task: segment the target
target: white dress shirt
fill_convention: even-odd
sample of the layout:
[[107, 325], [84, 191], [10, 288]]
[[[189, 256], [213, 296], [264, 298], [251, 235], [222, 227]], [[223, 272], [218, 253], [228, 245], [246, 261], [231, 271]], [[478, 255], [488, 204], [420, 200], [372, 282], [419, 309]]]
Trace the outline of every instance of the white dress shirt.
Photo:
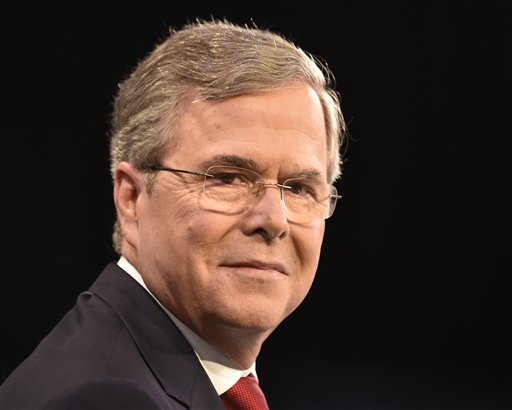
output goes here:
[[148, 289], [142, 277], [133, 265], [125, 258], [122, 255], [116, 264], [130, 275], [153, 297], [179, 329], [186, 339], [189, 342], [217, 392], [220, 395], [233, 386], [242, 376], [246, 376], [251, 373], [257, 378], [254, 362], [248, 369], [242, 370], [238, 369], [234, 363], [201, 338], [166, 309], [162, 304]]

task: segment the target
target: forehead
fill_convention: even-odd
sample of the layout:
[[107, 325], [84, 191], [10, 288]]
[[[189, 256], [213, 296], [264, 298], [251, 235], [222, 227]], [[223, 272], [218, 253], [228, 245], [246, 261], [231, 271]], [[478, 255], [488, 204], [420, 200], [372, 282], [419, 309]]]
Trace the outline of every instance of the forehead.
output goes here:
[[235, 155], [249, 159], [265, 170], [289, 172], [306, 168], [315, 168], [324, 176], [327, 168], [327, 151], [325, 121], [320, 99], [308, 85], [297, 85], [268, 93], [239, 96], [221, 101], [192, 100], [186, 103], [179, 120], [177, 136], [178, 145], [168, 153], [167, 159], [175, 166], [179, 160], [182, 166], [202, 163], [216, 156]]

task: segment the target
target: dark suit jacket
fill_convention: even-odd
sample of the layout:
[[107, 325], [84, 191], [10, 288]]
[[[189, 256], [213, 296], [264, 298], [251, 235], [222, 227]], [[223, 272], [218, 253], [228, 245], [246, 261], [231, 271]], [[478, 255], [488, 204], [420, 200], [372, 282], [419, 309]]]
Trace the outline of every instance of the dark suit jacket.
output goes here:
[[224, 409], [223, 404], [189, 344], [174, 324], [149, 294], [131, 277], [112, 262], [104, 270], [89, 290], [79, 296], [76, 304], [19, 367], [15, 369], [0, 387], [0, 406], [1, 410], [20, 409], [100, 409], [104, 410], [123, 409]]

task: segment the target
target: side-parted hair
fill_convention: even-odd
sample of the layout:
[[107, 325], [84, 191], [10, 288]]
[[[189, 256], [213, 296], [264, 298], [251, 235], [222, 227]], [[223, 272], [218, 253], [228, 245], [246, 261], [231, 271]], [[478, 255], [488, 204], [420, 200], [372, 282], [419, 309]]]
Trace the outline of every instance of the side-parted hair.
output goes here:
[[[347, 132], [340, 105], [339, 96], [335, 89], [335, 79], [328, 66], [316, 57], [304, 51], [282, 35], [256, 27], [240, 26], [225, 20], [198, 20], [188, 23], [179, 30], [171, 29], [168, 37], [157, 45], [145, 58], [140, 61], [133, 71], [119, 86], [112, 111], [110, 137], [111, 173], [113, 179], [118, 164], [123, 161], [128, 162], [137, 169], [144, 170], [149, 166], [160, 162], [172, 145], [179, 118], [180, 104], [190, 97], [213, 101], [248, 94], [266, 93], [297, 83], [308, 84], [318, 94], [324, 113], [328, 153], [327, 176], [329, 184], [341, 177], [342, 159], [341, 149], [345, 142]], [[113, 245], [116, 252], [121, 253], [122, 231], [118, 220], [116, 221], [113, 236]], [[147, 189], [152, 190], [152, 173], [146, 176]]]

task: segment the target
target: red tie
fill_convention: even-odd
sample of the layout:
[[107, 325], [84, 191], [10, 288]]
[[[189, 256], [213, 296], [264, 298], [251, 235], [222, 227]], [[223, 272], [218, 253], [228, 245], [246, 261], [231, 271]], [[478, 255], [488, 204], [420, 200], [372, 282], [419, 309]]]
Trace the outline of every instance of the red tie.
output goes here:
[[235, 385], [221, 395], [221, 397], [227, 410], [269, 410], [269, 406], [256, 378], [252, 376], [245, 377], [241, 377]]

